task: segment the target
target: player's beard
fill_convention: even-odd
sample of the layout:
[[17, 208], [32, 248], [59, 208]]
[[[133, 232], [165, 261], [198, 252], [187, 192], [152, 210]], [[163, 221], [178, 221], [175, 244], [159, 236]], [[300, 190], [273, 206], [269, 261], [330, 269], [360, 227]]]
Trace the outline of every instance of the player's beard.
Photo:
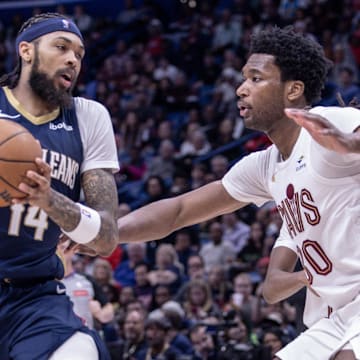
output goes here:
[[54, 109], [58, 107], [69, 108], [72, 103], [72, 88], [67, 89], [55, 88], [54, 80], [45, 73], [39, 70], [39, 60], [38, 51], [39, 50], [35, 49], [35, 55], [33, 65], [30, 73], [29, 82], [31, 88], [37, 96], [47, 103], [50, 108]]

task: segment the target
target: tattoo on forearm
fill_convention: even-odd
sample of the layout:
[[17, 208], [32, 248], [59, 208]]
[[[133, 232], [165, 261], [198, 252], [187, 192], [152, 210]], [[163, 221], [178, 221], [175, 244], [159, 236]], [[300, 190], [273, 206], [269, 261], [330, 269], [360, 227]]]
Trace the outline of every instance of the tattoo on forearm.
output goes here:
[[[102, 220], [100, 232], [96, 238], [91, 242], [93, 248], [101, 250], [107, 245], [111, 246], [117, 233], [117, 229], [115, 216], [117, 208], [117, 194], [115, 181], [112, 173], [102, 169], [96, 169], [85, 172], [82, 177], [82, 187], [84, 192], [86, 205], [100, 212]], [[80, 216], [79, 207], [71, 200], [59, 193], [53, 191], [51, 199], [51, 204], [47, 214], [65, 231], [72, 231], [78, 224], [80, 220]]]

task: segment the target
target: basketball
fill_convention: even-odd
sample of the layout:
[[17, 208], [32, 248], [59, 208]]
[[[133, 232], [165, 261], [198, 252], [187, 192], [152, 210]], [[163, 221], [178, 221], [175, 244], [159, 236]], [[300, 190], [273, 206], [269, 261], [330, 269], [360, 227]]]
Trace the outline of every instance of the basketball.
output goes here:
[[21, 182], [25, 182], [31, 185], [30, 181], [26, 179], [26, 174], [28, 170], [36, 170], [35, 158], [42, 156], [41, 146], [27, 129], [20, 125], [10, 120], [0, 119], [0, 207], [11, 206], [11, 198], [22, 198], [27, 196], [17, 188]]

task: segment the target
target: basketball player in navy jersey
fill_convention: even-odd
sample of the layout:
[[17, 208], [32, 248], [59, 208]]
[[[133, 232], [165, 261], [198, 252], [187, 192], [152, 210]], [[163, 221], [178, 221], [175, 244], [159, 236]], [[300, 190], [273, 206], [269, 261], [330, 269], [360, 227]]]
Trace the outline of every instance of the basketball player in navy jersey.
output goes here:
[[[243, 69], [244, 81], [235, 92], [239, 98], [238, 107], [247, 127], [265, 132], [274, 144], [263, 151], [255, 152], [237, 162], [222, 178], [186, 194], [156, 202], [134, 211], [118, 220], [120, 242], [147, 241], [163, 238], [173, 231], [238, 209], [250, 203], [261, 205], [268, 201], [274, 201], [283, 221], [281, 233], [273, 249], [263, 293], [266, 300], [273, 303], [283, 300], [305, 286], [307, 290], [304, 320], [309, 329], [275, 354], [278, 360], [351, 360], [360, 359], [360, 166], [360, 110], [350, 107], [309, 107], [319, 99], [327, 74], [328, 63], [319, 44], [288, 29], [273, 28], [255, 34], [252, 39], [250, 55]], [[293, 272], [298, 258], [302, 261], [304, 270]]]
[[[108, 354], [102, 342], [73, 312], [71, 303], [60, 280], [64, 274], [64, 266], [56, 251], [59, 235], [63, 232], [76, 243], [89, 244], [100, 254], [109, 254], [116, 245], [117, 229], [115, 219], [115, 211], [117, 207], [117, 194], [113, 173], [118, 170], [118, 164], [112, 126], [108, 112], [101, 104], [82, 98], [73, 98], [71, 93], [77, 79], [85, 52], [83, 38], [77, 26], [70, 20], [58, 14], [49, 13], [35, 16], [24, 23], [16, 39], [16, 49], [19, 61], [13, 72], [0, 78], [0, 117], [16, 122], [27, 128], [41, 144], [43, 151], [43, 159], [37, 159], [38, 172], [29, 171], [27, 175], [38, 186], [30, 187], [23, 182], [18, 188], [28, 195], [25, 200], [15, 200], [11, 206], [0, 209], [0, 359], [29, 360], [53, 360], [74, 359], [78, 360], [109, 359]], [[85, 204], [80, 203], [80, 188], [84, 194]]]

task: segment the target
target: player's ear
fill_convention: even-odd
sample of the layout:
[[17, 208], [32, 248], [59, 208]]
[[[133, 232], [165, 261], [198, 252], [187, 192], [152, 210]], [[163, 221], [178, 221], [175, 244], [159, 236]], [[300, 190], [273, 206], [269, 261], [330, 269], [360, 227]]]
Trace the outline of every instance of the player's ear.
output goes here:
[[25, 41], [21, 41], [19, 45], [19, 54], [22, 59], [27, 63], [31, 63], [33, 57], [34, 49], [34, 45], [31, 43]]
[[289, 81], [286, 85], [286, 89], [287, 99], [291, 102], [295, 101], [304, 95], [304, 83], [301, 81], [297, 81], [299, 80], [295, 81]]

